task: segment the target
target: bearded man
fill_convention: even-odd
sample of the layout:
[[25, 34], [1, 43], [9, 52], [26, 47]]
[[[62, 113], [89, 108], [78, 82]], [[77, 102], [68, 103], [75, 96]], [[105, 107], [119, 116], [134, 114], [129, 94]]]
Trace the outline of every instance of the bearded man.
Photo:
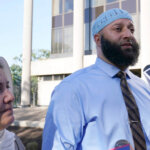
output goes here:
[[86, 68], [79, 70], [66, 78], [53, 90], [50, 106], [48, 110], [43, 135], [43, 140], [42, 149], [45, 150], [116, 150], [122, 149], [146, 150], [150, 149], [150, 90], [146, 84], [141, 79], [130, 72], [128, 67], [135, 64], [137, 62], [139, 54], [139, 46], [134, 36], [134, 26], [132, 18], [128, 12], [122, 9], [114, 8], [103, 13], [95, 20], [92, 31], [97, 50], [97, 58], [95, 64]]

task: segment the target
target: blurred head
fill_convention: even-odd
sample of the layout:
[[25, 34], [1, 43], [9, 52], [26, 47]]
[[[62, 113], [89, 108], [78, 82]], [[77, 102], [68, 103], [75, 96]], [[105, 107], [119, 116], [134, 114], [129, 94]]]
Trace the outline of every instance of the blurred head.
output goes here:
[[0, 130], [1, 130], [8, 127], [14, 120], [13, 111], [12, 102], [13, 104], [14, 99], [12, 84], [12, 82], [10, 70], [8, 65], [4, 58], [0, 57]]
[[[96, 43], [97, 49], [97, 56], [101, 58], [107, 62], [112, 64], [116, 66], [122, 70], [126, 69], [128, 66], [133, 65], [137, 62], [139, 54], [139, 46], [134, 36], [134, 27], [131, 16], [126, 11], [119, 9], [114, 9], [106, 11], [102, 14], [101, 18], [101, 14], [96, 21], [96, 22], [93, 27], [93, 33], [94, 39]], [[96, 29], [100, 27], [100, 30]]]

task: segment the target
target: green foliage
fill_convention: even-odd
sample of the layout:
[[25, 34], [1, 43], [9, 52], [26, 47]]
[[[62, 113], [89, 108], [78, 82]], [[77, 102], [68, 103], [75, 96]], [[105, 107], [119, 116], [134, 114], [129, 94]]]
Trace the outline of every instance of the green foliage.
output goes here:
[[22, 63], [22, 54], [18, 55], [20, 56], [15, 56], [13, 59], [20, 63]]
[[16, 107], [19, 103], [20, 105], [20, 101], [21, 97], [20, 98], [21, 94], [20, 96], [21, 90], [21, 76], [22, 70], [21, 66], [14, 64], [10, 67], [11, 71], [13, 83], [13, 85], [15, 100], [14, 104]]
[[50, 51], [49, 50], [41, 49], [39, 50], [37, 51], [39, 52], [32, 52], [32, 61], [37, 60], [45, 59], [50, 57]]
[[14, 78], [17, 76], [21, 76], [22, 70], [21, 66], [14, 64], [11, 66], [11, 71], [13, 79]]
[[38, 143], [36, 141], [32, 141], [34, 142], [27, 143], [27, 148], [25, 149], [30, 150], [37, 150], [38, 148]]
[[[14, 91], [15, 100], [14, 104], [15, 106], [20, 105], [21, 99], [21, 82], [22, 66], [22, 54], [21, 54], [18, 56], [14, 57], [14, 59], [16, 62], [15, 64], [11, 65], [10, 69], [11, 69], [13, 83]], [[38, 88], [37, 84], [38, 82], [37, 77], [31, 77], [31, 104], [36, 105], [37, 103], [37, 86]], [[41, 49], [36, 52], [33, 52], [32, 55], [32, 60], [36, 60], [49, 58], [50, 54], [50, 51], [48, 50]]]
[[37, 105], [37, 92], [38, 84], [37, 86], [38, 82], [38, 78], [34, 76], [35, 77], [31, 77], [31, 102], [33, 105]]

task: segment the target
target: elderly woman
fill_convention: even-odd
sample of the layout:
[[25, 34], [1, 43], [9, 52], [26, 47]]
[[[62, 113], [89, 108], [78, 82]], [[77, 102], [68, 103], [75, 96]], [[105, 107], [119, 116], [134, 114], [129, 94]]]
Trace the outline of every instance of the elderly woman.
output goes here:
[[14, 121], [13, 110], [13, 106], [12, 104], [14, 100], [13, 89], [12, 80], [10, 70], [8, 65], [6, 61], [3, 57], [0, 57], [0, 150], [23, 150], [25, 149], [21, 141], [20, 140], [14, 133], [10, 132], [7, 130], [5, 129]]

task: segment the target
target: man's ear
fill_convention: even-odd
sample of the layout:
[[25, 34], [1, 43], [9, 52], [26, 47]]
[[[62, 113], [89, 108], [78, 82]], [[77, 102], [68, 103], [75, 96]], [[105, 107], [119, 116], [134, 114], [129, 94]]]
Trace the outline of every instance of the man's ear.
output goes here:
[[101, 44], [101, 36], [99, 34], [95, 34], [94, 37], [95, 42], [97, 46], [100, 46]]

